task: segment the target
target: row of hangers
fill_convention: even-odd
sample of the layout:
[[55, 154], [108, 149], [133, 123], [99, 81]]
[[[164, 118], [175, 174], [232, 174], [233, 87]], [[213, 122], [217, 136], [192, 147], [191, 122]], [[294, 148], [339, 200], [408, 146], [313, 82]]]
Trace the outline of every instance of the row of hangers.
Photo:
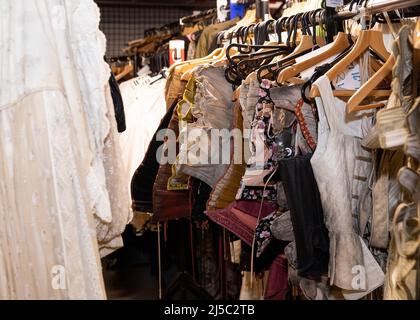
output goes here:
[[117, 81], [120, 81], [129, 75], [133, 74], [134, 70], [134, 67], [132, 57], [126, 56], [123, 56], [119, 57], [110, 58], [107, 62], [110, 64], [113, 74], [114, 74]]
[[144, 38], [138, 39], [128, 42], [127, 47], [122, 50], [129, 56], [137, 54], [149, 56], [154, 54], [157, 50], [173, 39], [180, 36], [184, 36], [203, 29], [207, 26], [216, 22], [217, 16], [217, 9], [210, 9], [193, 15], [181, 18], [179, 21], [175, 21], [159, 27], [149, 29], [144, 32]]
[[152, 73], [156, 74], [169, 65], [168, 42], [172, 39], [181, 35], [184, 29], [188, 29], [190, 25], [200, 29], [205, 27], [206, 23], [212, 23], [217, 16], [217, 12], [216, 9], [211, 9], [197, 14], [182, 18], [178, 21], [166, 24], [162, 26], [145, 30], [143, 38], [135, 40], [129, 42], [127, 47], [122, 50], [127, 54], [126, 64], [123, 67], [115, 68], [114, 73], [118, 82], [124, 79], [128, 76], [134, 74], [137, 67], [130, 57], [137, 56], [145, 57], [149, 59]]
[[[200, 64], [207, 63], [215, 65], [227, 65], [226, 74], [227, 80], [234, 85], [238, 86], [244, 81], [248, 81], [251, 73], [256, 72], [258, 79], [269, 78], [276, 81], [279, 85], [298, 84], [304, 83], [302, 94], [303, 98], [307, 101], [320, 95], [317, 87], [312, 85], [316, 78], [324, 74], [332, 81], [350, 65], [366, 52], [370, 53], [371, 68], [375, 71], [373, 76], [357, 90], [350, 90], [334, 89], [334, 96], [349, 99], [347, 103], [347, 111], [352, 112], [383, 107], [384, 103], [362, 104], [367, 98], [379, 101], [388, 98], [391, 91], [376, 87], [390, 75], [396, 58], [390, 54], [385, 47], [382, 32], [371, 29], [361, 30], [357, 39], [353, 41], [352, 37], [342, 31], [338, 32], [328, 49], [300, 62], [296, 63], [296, 59], [325, 45], [325, 40], [317, 35], [316, 25], [320, 25], [323, 29], [323, 19], [327, 18], [324, 9], [319, 9], [303, 13], [277, 20], [271, 20], [259, 23], [247, 16], [238, 23], [236, 27], [226, 32], [229, 36], [230, 44], [226, 47], [218, 49], [207, 57], [175, 65], [183, 74], [182, 79], [187, 80], [191, 77], [193, 69]], [[338, 56], [326, 66], [317, 68], [314, 76], [308, 81], [304, 81], [298, 77], [300, 73], [334, 56]], [[371, 27], [382, 19], [383, 13], [369, 17]], [[277, 33], [279, 42], [268, 42], [268, 33]], [[356, 4], [358, 9], [366, 6], [368, 1], [360, 1]], [[282, 39], [282, 30], [287, 32], [287, 39]], [[298, 43], [298, 28], [302, 32]], [[352, 10], [356, 2], [349, 4]], [[232, 43], [232, 39], [236, 39], [236, 43]], [[308, 97], [306, 90], [310, 88]], [[335, 23], [341, 24], [342, 20]]]
[[[364, 52], [369, 51], [372, 56], [372, 66], [376, 73], [368, 89], [360, 88], [361, 92], [339, 90], [335, 90], [335, 96], [350, 97], [361, 102], [366, 98], [362, 97], [367, 93], [366, 97], [373, 96], [380, 98], [389, 96], [390, 90], [375, 90], [378, 81], [385, 78], [393, 64], [392, 57], [385, 48], [381, 32], [373, 30], [363, 30], [355, 41], [347, 34], [342, 31], [338, 32], [334, 40], [328, 49], [296, 64], [296, 59], [325, 45], [325, 39], [317, 35], [317, 25], [322, 29], [326, 23], [321, 20], [328, 19], [324, 9], [319, 9], [313, 11], [282, 18], [278, 20], [270, 20], [266, 23], [257, 23], [255, 16], [255, 10], [249, 10], [244, 18], [238, 22], [236, 26], [219, 36], [221, 42], [228, 40], [228, 45], [217, 49], [206, 57], [174, 64], [168, 71], [176, 71], [182, 75], [182, 80], [188, 81], [192, 77], [195, 67], [206, 64], [227, 66], [226, 76], [229, 82], [237, 86], [250, 79], [250, 74], [256, 71], [258, 79], [269, 78], [275, 79], [279, 84], [303, 83], [298, 77], [300, 73], [332, 57], [337, 56], [334, 60], [327, 65], [316, 69], [315, 74], [310, 81], [314, 82], [315, 77], [330, 72], [331, 78]], [[371, 18], [371, 26], [384, 19], [382, 15], [376, 15]], [[271, 43], [268, 39], [268, 33], [277, 33], [278, 41]], [[302, 92], [305, 97], [310, 86], [311, 82], [305, 82]], [[418, 31], [417, 38], [413, 40], [420, 50], [420, 33]], [[312, 98], [316, 96], [316, 92], [310, 92]], [[282, 31], [286, 31], [287, 35], [283, 36]], [[366, 4], [357, 3], [358, 7]], [[233, 43], [234, 38], [238, 43]], [[355, 111], [350, 107], [350, 112]], [[416, 27], [420, 30], [420, 24]], [[358, 102], [356, 107], [360, 107]]]

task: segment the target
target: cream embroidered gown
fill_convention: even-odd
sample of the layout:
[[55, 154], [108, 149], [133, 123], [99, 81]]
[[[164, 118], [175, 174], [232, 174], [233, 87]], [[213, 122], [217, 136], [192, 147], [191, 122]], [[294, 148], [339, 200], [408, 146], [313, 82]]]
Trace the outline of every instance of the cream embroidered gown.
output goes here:
[[99, 10], [92, 0], [0, 0], [0, 253], [0, 299], [101, 299], [106, 298], [101, 271], [98, 238], [102, 250], [121, 246], [119, 236], [130, 218], [128, 195], [120, 193], [119, 180], [121, 167], [116, 157], [118, 146], [115, 142], [115, 125], [110, 121], [113, 115], [106, 86], [110, 71], [103, 60], [105, 41], [103, 34], [99, 32]]

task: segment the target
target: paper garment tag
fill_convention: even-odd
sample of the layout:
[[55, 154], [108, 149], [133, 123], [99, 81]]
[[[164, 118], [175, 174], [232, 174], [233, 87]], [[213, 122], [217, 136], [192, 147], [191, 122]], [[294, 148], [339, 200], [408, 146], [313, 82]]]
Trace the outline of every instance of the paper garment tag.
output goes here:
[[344, 5], [343, 0], [326, 0], [326, 6], [329, 7], [335, 7], [333, 8], [337, 7], [342, 6]]

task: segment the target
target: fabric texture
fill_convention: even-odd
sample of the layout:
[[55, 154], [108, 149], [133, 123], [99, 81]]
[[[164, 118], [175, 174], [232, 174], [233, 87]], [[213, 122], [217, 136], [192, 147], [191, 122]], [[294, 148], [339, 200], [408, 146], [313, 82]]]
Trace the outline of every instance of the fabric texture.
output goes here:
[[282, 255], [278, 255], [276, 259], [273, 262], [270, 268], [267, 281], [267, 287], [265, 291], [264, 300], [286, 300], [287, 295], [289, 287], [288, 280], [288, 263], [286, 258]]
[[111, 76], [109, 80], [109, 84], [111, 89], [111, 93], [114, 106], [115, 113], [115, 117], [117, 124], [118, 132], [123, 132], [126, 130], [126, 126], [125, 113], [123, 99], [120, 92], [119, 85], [113, 73], [111, 73]]
[[293, 227], [294, 238], [296, 242], [297, 260], [297, 269], [300, 276], [311, 278], [319, 278], [328, 272], [329, 250], [329, 246], [328, 231], [325, 226], [322, 206], [320, 196], [310, 162], [312, 155], [309, 154], [305, 156], [297, 156], [293, 158], [281, 160], [279, 164], [281, 177], [290, 210], [290, 215]]
[[[173, 220], [191, 216], [191, 195], [190, 190], [168, 190], [168, 181], [172, 174], [172, 165], [168, 163], [161, 163], [153, 187], [153, 215], [152, 220], [153, 222]], [[171, 130], [175, 135], [175, 139], [178, 139], [179, 131], [178, 114], [175, 108], [168, 126], [168, 130]], [[162, 157], [166, 155], [168, 151], [170, 139], [163, 144]], [[178, 149], [178, 145], [174, 146]]]
[[103, 162], [105, 171], [106, 185], [108, 192], [112, 215], [111, 221], [105, 221], [98, 219], [96, 223], [97, 227], [97, 235], [101, 258], [123, 247], [123, 241], [121, 236], [125, 229], [127, 224], [131, 221], [133, 216], [130, 207], [130, 195], [123, 186], [127, 183], [123, 163], [121, 160], [121, 150], [119, 142], [119, 136], [115, 119], [113, 103], [109, 87], [108, 86], [105, 94], [108, 111], [107, 117], [110, 124], [110, 131], [104, 142], [103, 157]]
[[[399, 202], [393, 214], [390, 226], [391, 235], [387, 265], [387, 273], [383, 299], [390, 300], [418, 300], [420, 296], [420, 288], [419, 281], [420, 277], [419, 264], [420, 240], [420, 179], [418, 159], [416, 150], [420, 139], [418, 123], [419, 119], [419, 113], [420, 99], [413, 101], [412, 74], [416, 68], [412, 65], [413, 49], [410, 39], [413, 29], [406, 25], [399, 30], [397, 39], [393, 45], [393, 54], [397, 58], [393, 70], [392, 95], [393, 99], [389, 101], [387, 107], [380, 111], [398, 110], [401, 116], [397, 118], [383, 118], [381, 126], [378, 119], [379, 135], [385, 143], [380, 143], [383, 148], [398, 148], [397, 151], [405, 151], [404, 166], [399, 169], [396, 177], [400, 188], [394, 191], [394, 198]], [[392, 166], [394, 173], [396, 168]]]
[[[251, 247], [253, 241], [255, 230], [257, 226], [259, 213], [261, 204], [257, 201], [236, 201], [226, 208], [212, 211], [207, 211], [206, 215], [216, 223], [225, 228], [237, 236]], [[261, 218], [264, 218], [277, 210], [277, 204], [270, 202], [264, 202], [261, 211]]]
[[207, 56], [210, 47], [214, 38], [216, 38], [218, 32], [225, 30], [235, 25], [239, 19], [235, 19], [223, 23], [213, 24], [204, 28], [198, 40], [195, 51], [194, 58], [196, 59], [201, 58]]
[[164, 141], [157, 141], [157, 135], [160, 130], [167, 129], [176, 107], [177, 102], [174, 102], [171, 108], [167, 111], [150, 143], [143, 161], [134, 174], [131, 184], [131, 188], [132, 206], [134, 211], [153, 212], [153, 187], [159, 168], [159, 163], [156, 156], [159, 149], [164, 143]]
[[[238, 141], [232, 136], [230, 143], [230, 164], [224, 175], [217, 181], [207, 203], [207, 210], [210, 211], [225, 208], [234, 201], [239, 188], [241, 179], [245, 172], [246, 164], [244, 160], [236, 162], [235, 155], [240, 154], [239, 150], [243, 150], [248, 145], [242, 141]], [[243, 120], [239, 104], [237, 103], [234, 108], [233, 129], [238, 129], [243, 134]]]
[[[384, 275], [364, 243], [359, 233], [360, 204], [364, 196], [368, 194], [368, 180], [371, 170], [371, 155], [361, 147], [361, 140], [371, 125], [371, 121], [368, 116], [352, 118], [346, 114], [346, 104], [333, 96], [329, 79], [325, 76], [321, 76], [314, 84], [319, 88], [322, 97], [316, 99], [319, 117], [318, 138], [318, 146], [311, 160], [313, 170], [321, 196], [326, 226], [329, 232], [330, 246], [330, 257], [329, 268], [330, 284], [351, 292], [360, 291], [362, 295], [368, 293], [368, 286], [373, 289], [383, 284]], [[366, 283], [358, 289], [352, 283], [353, 276], [352, 270], [355, 266], [361, 266], [361, 272], [365, 274]], [[369, 266], [367, 261], [372, 261], [373, 265]]]
[[[194, 103], [190, 105], [190, 111], [195, 120], [194, 122], [186, 124], [185, 131], [180, 132], [180, 145], [179, 164], [175, 165], [177, 173], [183, 174], [194, 177], [207, 183], [209, 186], [214, 187], [218, 180], [225, 174], [228, 169], [230, 162], [224, 164], [222, 157], [224, 149], [224, 140], [220, 137], [218, 143], [213, 143], [213, 139], [212, 133], [213, 129], [232, 129], [234, 114], [234, 108], [231, 100], [233, 92], [225, 79], [223, 67], [215, 67], [208, 65], [197, 67], [197, 69], [194, 73], [194, 78], [196, 86], [196, 90], [191, 93], [194, 94]], [[200, 160], [207, 161], [203, 164]], [[197, 136], [192, 132], [197, 132]], [[216, 163], [212, 163], [215, 158]]]
[[127, 190], [131, 193], [131, 181], [138, 167], [142, 162], [145, 156], [146, 152], [159, 125], [166, 112], [166, 103], [163, 94], [166, 81], [159, 76], [157, 80], [149, 77], [137, 78], [125, 82], [120, 85], [122, 95], [124, 100], [126, 116], [126, 131], [119, 136], [122, 151], [121, 156], [125, 167]]
[[183, 74], [182, 74], [176, 67], [171, 69], [167, 78], [167, 79], [164, 91], [167, 109], [169, 109], [175, 100], [178, 100], [180, 94], [181, 95], [182, 95], [184, 90], [187, 83], [186, 81], [181, 80]]
[[[102, 276], [97, 235], [94, 224], [108, 228], [116, 215], [129, 215], [128, 207], [121, 206], [119, 212], [112, 211], [124, 202], [119, 193], [110, 197], [110, 193], [118, 189], [123, 190], [116, 176], [106, 177], [111, 169], [119, 166], [114, 155], [120, 151], [111, 143], [117, 134], [114, 115], [108, 84], [110, 70], [103, 59], [105, 52], [105, 36], [98, 30], [99, 20], [99, 10], [93, 1], [25, 1], [0, 1], [1, 24], [4, 29], [0, 34], [1, 73], [6, 80], [0, 88], [0, 152], [2, 156], [0, 173], [0, 299], [102, 299], [106, 297]], [[108, 190], [110, 180], [117, 183]]]

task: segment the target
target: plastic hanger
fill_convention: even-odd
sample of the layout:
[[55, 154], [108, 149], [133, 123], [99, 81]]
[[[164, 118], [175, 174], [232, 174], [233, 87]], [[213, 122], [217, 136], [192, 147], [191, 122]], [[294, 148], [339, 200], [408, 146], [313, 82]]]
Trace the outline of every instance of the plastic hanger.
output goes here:
[[[301, 18], [303, 14], [299, 14], [294, 16], [292, 22], [292, 31], [288, 33], [288, 37], [286, 41], [286, 45], [296, 48], [290, 54], [270, 64], [261, 67], [257, 72], [257, 79], [261, 82], [263, 77], [267, 76], [269, 73], [274, 74], [275, 79], [277, 79], [278, 73], [283, 69], [285, 64], [289, 64], [293, 63], [296, 58], [301, 56], [307, 53], [312, 51], [314, 47], [311, 36], [307, 35], [303, 35], [299, 44], [296, 47], [297, 29], [297, 21]], [[293, 34], [292, 42], [289, 41]]]
[[[264, 44], [264, 46], [272, 46], [277, 45], [277, 47], [281, 47], [285, 49], [289, 49], [285, 45], [282, 40], [282, 29], [284, 28], [284, 24], [288, 17], [282, 17], [274, 22], [273, 27], [275, 33], [277, 34], [278, 40], [277, 42], [271, 42], [267, 44]], [[243, 83], [249, 84], [251, 80], [251, 78], [255, 75], [256, 71], [254, 70], [250, 72], [242, 82]], [[241, 86], [240, 86], [234, 91], [232, 100], [235, 101], [239, 98]], [[264, 48], [260, 48], [259, 52], [265, 51], [265, 52], [269, 49]], [[282, 51], [277, 53], [280, 54], [283, 52], [287, 52], [285, 51]], [[244, 32], [248, 32], [250, 30], [244, 30]], [[275, 56], [274, 59], [276, 58]]]
[[[270, 63], [274, 58], [283, 53], [289, 53], [292, 48], [285, 46], [280, 46], [271, 46], [275, 49], [262, 52], [249, 53], [245, 54], [241, 54], [231, 57], [229, 53], [229, 46], [228, 49], [227, 56], [229, 64], [228, 68], [226, 71], [226, 77], [229, 82], [235, 85], [239, 85], [243, 82], [241, 81], [246, 79], [249, 74], [256, 70], [262, 65]], [[253, 45], [251, 46], [245, 45], [242, 49], [239, 44], [239, 50], [243, 52], [246, 47], [250, 52], [252, 48], [266, 49], [270, 49], [270, 46], [257, 46]], [[238, 47], [238, 43], [233, 46]]]
[[[279, 40], [281, 36], [281, 30], [284, 28], [287, 32], [287, 38], [285, 42], [286, 48], [289, 48], [288, 52], [281, 52], [286, 53], [290, 58], [290, 55], [293, 51], [296, 46], [295, 37], [291, 38], [295, 31], [294, 26], [295, 15], [290, 17], [286, 17], [280, 21], [280, 27], [275, 31], [279, 34]], [[257, 71], [257, 77], [259, 82], [261, 82], [263, 77], [267, 76], [269, 73], [274, 74], [282, 65], [282, 63], [291, 62], [293, 58], [286, 60], [282, 58], [286, 57], [283, 55], [277, 54], [271, 62], [261, 63]]]
[[[210, 59], [203, 60], [187, 65], [182, 66], [180, 72], [184, 72], [180, 80], [188, 81], [191, 77], [196, 67], [200, 65], [208, 63], [214, 66], [220, 66], [225, 65], [228, 61], [227, 56], [233, 55], [239, 53], [234, 47], [230, 46], [227, 48], [225, 47], [217, 49], [212, 53], [213, 57]], [[232, 42], [234, 35], [239, 36], [238, 30], [230, 35], [230, 41]]]
[[[348, 66], [352, 63], [363, 53], [370, 48], [377, 54], [385, 61], [389, 58], [390, 55], [386, 49], [383, 41], [383, 37], [381, 31], [371, 30], [362, 30], [357, 40], [355, 45], [348, 55], [347, 55], [331, 69], [326, 73], [326, 75], [330, 81], [336, 78], [341, 72], [345, 71]], [[310, 94], [312, 98], [321, 96], [319, 90], [317, 86], [313, 86]], [[348, 96], [347, 93], [343, 95], [342, 89], [334, 94], [337, 96]]]

